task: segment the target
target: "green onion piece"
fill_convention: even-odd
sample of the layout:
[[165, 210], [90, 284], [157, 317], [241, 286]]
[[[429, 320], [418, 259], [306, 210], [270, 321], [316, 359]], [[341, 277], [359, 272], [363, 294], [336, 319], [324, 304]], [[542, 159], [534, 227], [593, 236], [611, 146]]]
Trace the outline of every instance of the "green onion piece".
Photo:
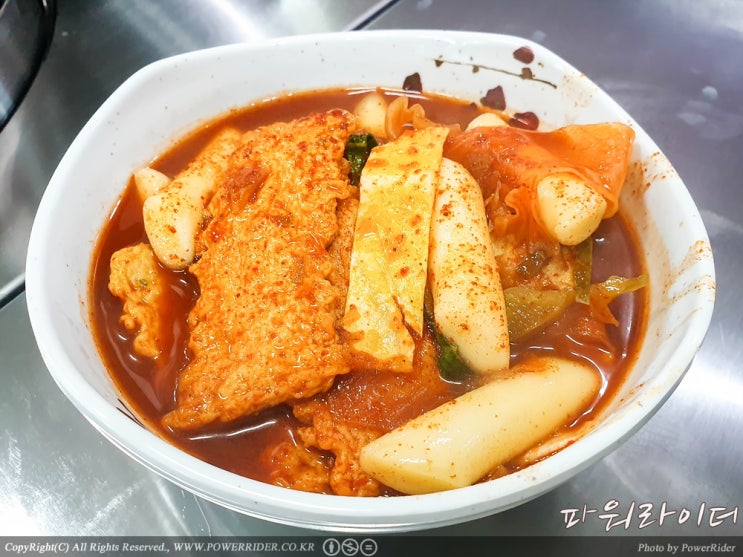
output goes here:
[[642, 274], [635, 277], [631, 277], [611, 276], [606, 280], [593, 286], [602, 297], [612, 300], [622, 294], [633, 292], [649, 285], [649, 276], [646, 274]]
[[364, 134], [352, 134], [348, 140], [344, 152], [344, 157], [350, 164], [350, 168], [349, 177], [351, 184], [356, 186], [359, 184], [361, 173], [372, 149], [378, 145], [375, 137], [371, 134], [366, 133]]
[[576, 261], [574, 270], [575, 300], [578, 302], [586, 305], [590, 303], [590, 295], [592, 272], [592, 263], [593, 241], [590, 237], [575, 247]]
[[542, 290], [521, 286], [515, 286], [504, 290], [508, 326], [510, 339], [516, 340], [541, 330], [558, 319], [567, 308], [575, 300], [575, 294], [572, 289], [550, 290]]
[[612, 276], [603, 282], [591, 286], [591, 310], [594, 316], [605, 323], [610, 324], [617, 325], [618, 321], [614, 316], [609, 306], [617, 297], [623, 294], [632, 292], [648, 285], [649, 281], [648, 275], [644, 274], [632, 278], [628, 278], [617, 276]]
[[452, 381], [458, 381], [463, 379], [471, 373], [471, 371], [460, 355], [458, 346], [454, 343], [441, 332], [436, 325], [433, 316], [428, 311], [424, 311], [424, 317], [434, 335], [434, 339], [438, 350], [438, 356], [437, 360], [440, 374], [444, 379]]

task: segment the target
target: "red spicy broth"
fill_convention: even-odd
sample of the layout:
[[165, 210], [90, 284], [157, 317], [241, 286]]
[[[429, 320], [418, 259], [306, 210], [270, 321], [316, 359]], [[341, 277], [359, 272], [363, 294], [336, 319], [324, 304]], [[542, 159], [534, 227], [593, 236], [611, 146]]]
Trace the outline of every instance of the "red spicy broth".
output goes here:
[[[299, 424], [288, 406], [280, 406], [224, 426], [212, 426], [196, 431], [174, 431], [161, 425], [161, 418], [175, 406], [175, 392], [179, 373], [189, 362], [187, 317], [200, 292], [195, 278], [186, 271], [165, 270], [169, 292], [162, 308], [173, 325], [163, 354], [156, 360], [138, 356], [132, 348], [133, 335], [119, 323], [123, 304], [108, 291], [109, 262], [112, 254], [123, 247], [146, 240], [142, 219], [141, 204], [131, 180], [102, 231], [95, 253], [90, 285], [91, 319], [101, 355], [127, 406], [156, 433], [190, 454], [219, 467], [261, 481], [268, 481], [272, 471], [261, 455], [267, 447], [292, 439]], [[604, 384], [600, 399], [582, 418], [590, 417], [608, 402], [625, 379], [625, 371], [635, 357], [644, 328], [645, 293], [638, 292], [620, 297], [611, 307], [619, 322], [619, 327], [609, 327], [611, 351], [583, 344], [572, 332], [581, 316], [574, 307], [558, 322], [544, 331], [511, 345], [513, 364], [528, 354], [539, 353], [577, 357], [590, 361], [603, 374]], [[291, 95], [253, 105], [206, 124], [177, 143], [150, 165], [171, 176], [181, 170], [216, 133], [228, 125], [244, 131], [278, 121], [286, 121], [314, 112], [338, 108], [352, 109], [367, 89], [321, 91]], [[644, 265], [637, 255], [636, 240], [621, 214], [603, 222], [594, 238], [594, 280], [602, 280], [610, 275], [634, 276], [643, 272]], [[424, 106], [428, 118], [441, 123], [466, 125], [480, 110], [472, 103], [435, 96], [416, 96], [416, 101]], [[350, 388], [358, 382], [358, 392], [363, 392], [363, 379], [337, 378], [335, 388]], [[469, 386], [445, 382], [449, 399], [456, 396]], [[386, 95], [395, 96], [399, 92], [385, 91]]]

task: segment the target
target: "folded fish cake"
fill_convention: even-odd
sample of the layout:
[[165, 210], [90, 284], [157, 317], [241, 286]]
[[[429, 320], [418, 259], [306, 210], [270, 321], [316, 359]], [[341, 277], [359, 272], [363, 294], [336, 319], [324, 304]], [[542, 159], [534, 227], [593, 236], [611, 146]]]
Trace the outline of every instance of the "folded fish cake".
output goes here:
[[123, 302], [122, 314], [119, 321], [128, 331], [134, 332], [133, 347], [136, 354], [150, 358], [157, 358], [163, 350], [163, 319], [157, 309], [164, 296], [165, 290], [163, 277], [154, 253], [148, 244], [140, 243], [117, 250], [112, 256], [110, 262], [111, 269], [108, 286], [110, 292]]

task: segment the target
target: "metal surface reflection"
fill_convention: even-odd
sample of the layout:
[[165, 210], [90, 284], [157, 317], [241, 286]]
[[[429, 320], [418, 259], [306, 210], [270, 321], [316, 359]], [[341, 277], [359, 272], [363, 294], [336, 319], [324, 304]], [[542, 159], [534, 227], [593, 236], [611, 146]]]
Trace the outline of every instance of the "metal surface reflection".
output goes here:
[[0, 131], [13, 114], [32, 83], [51, 42], [56, 14], [56, 0], [37, 0], [33, 1], [3, 0], [0, 4], [0, 61]]
[[59, 7], [54, 37], [48, 56], [26, 98], [0, 135], [0, 301], [18, 291], [7, 286], [23, 272], [26, 248], [35, 210], [52, 172], [77, 133], [101, 103], [129, 76], [150, 62], [179, 53], [231, 43], [256, 41], [266, 37], [334, 31], [355, 27], [388, 6], [392, 0], [284, 0], [280, 2], [225, 0], [160, 0], [154, 3], [148, 0], [63, 2]]

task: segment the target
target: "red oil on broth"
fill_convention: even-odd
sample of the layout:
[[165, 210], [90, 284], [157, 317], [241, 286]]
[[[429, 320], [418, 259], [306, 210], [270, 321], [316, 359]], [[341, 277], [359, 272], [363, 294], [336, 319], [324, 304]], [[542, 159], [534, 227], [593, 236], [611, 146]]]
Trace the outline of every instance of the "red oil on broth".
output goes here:
[[[292, 442], [300, 423], [288, 406], [282, 405], [226, 425], [212, 426], [190, 431], [175, 431], [161, 426], [161, 418], [174, 408], [178, 374], [189, 364], [188, 315], [199, 294], [198, 283], [188, 271], [163, 270], [167, 278], [167, 294], [160, 308], [173, 327], [167, 331], [163, 354], [155, 360], [136, 355], [132, 346], [133, 335], [119, 323], [123, 304], [108, 291], [109, 263], [112, 253], [124, 247], [147, 240], [142, 221], [142, 206], [131, 181], [103, 228], [95, 253], [90, 286], [91, 318], [101, 355], [127, 406], [156, 433], [187, 452], [218, 467], [261, 481], [270, 481], [273, 465], [265, 456], [267, 448], [282, 442]], [[543, 331], [511, 344], [511, 359], [514, 364], [532, 353], [583, 359], [601, 371], [604, 383], [600, 399], [580, 420], [589, 419], [609, 402], [622, 384], [638, 350], [644, 332], [646, 296], [645, 289], [619, 297], [610, 306], [620, 325], [607, 329], [610, 348], [584, 343], [576, 331], [586, 307], [574, 303], [562, 318]], [[176, 143], [152, 163], [152, 167], [172, 176], [182, 169], [220, 129], [228, 125], [244, 131], [278, 121], [287, 121], [310, 113], [337, 108], [352, 110], [365, 90], [333, 90], [290, 95], [235, 111], [202, 127]], [[644, 266], [638, 254], [636, 238], [620, 212], [617, 216], [604, 221], [594, 236], [593, 281], [602, 281], [610, 275], [635, 276], [643, 272]], [[440, 123], [465, 125], [481, 110], [472, 103], [434, 96], [415, 97], [425, 107], [427, 118]], [[415, 394], [416, 408], [401, 409], [400, 419], [420, 413], [420, 408], [436, 406], [470, 388], [473, 384], [441, 381], [430, 393]], [[358, 395], [368, 389], [379, 389], [389, 378], [383, 374], [367, 373], [367, 378], [353, 371], [346, 376], [339, 376], [331, 390], [343, 390]], [[383, 421], [384, 416], [369, 416], [365, 419]], [[318, 458], [333, 458], [329, 454], [318, 453]]]

